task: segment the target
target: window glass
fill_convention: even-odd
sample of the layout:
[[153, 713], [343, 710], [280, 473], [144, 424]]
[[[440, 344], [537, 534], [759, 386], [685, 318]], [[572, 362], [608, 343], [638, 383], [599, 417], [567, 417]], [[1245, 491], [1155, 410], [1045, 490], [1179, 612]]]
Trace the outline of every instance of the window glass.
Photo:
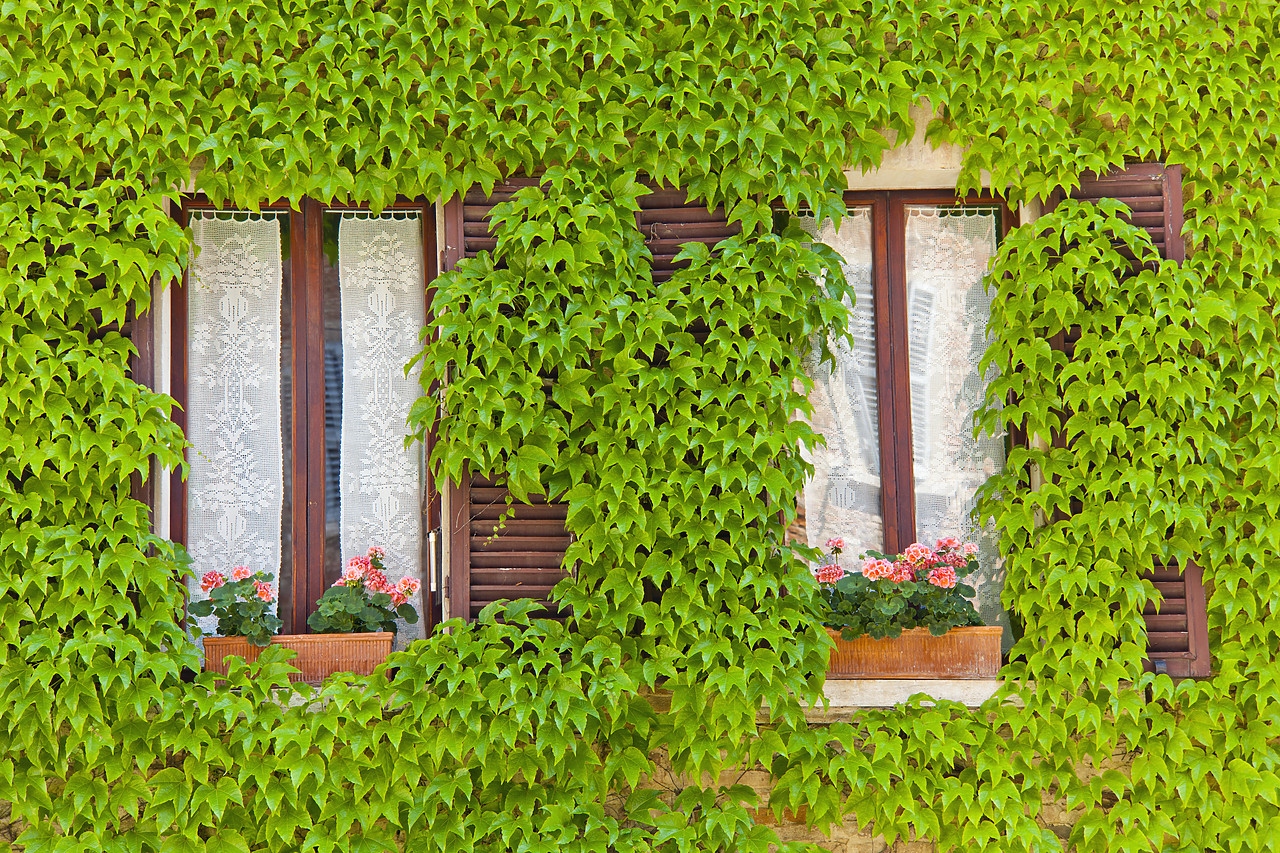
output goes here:
[[[305, 630], [305, 614], [317, 594], [338, 579], [347, 560], [380, 546], [390, 581], [423, 577], [425, 471], [421, 444], [405, 447], [408, 414], [421, 392], [417, 371], [406, 375], [405, 367], [418, 351], [425, 320], [423, 221], [419, 211], [318, 211], [314, 218], [295, 214], [294, 224], [311, 221], [323, 224], [323, 240], [300, 239], [299, 247], [323, 245], [322, 257], [290, 257], [290, 217], [288, 213], [192, 210], [189, 221], [195, 240], [186, 291], [186, 401], [190, 472], [185, 488], [186, 544], [193, 559], [192, 601], [206, 597], [198, 578], [211, 569], [228, 576], [235, 565], [273, 573], [281, 619], [294, 630]], [[323, 454], [300, 467], [294, 483], [294, 444]], [[421, 635], [421, 625], [401, 626], [396, 642], [401, 645]], [[297, 377], [309, 364], [323, 373], [294, 389]], [[307, 306], [308, 323], [292, 323], [295, 301]], [[320, 512], [295, 515], [295, 496]], [[202, 632], [215, 633], [213, 617], [199, 621]], [[290, 281], [293, 264], [304, 284]], [[422, 614], [421, 594], [410, 603]], [[295, 567], [302, 577], [294, 590]]]
[[975, 528], [973, 517], [977, 489], [1005, 464], [1004, 435], [974, 435], [974, 417], [983, 402], [989, 377], [978, 370], [987, 347], [992, 295], [986, 280], [987, 263], [996, 252], [1000, 209], [993, 206], [906, 205], [904, 266], [907, 296], [908, 348], [917, 539], [931, 545], [938, 537], [959, 536], [980, 546], [979, 563], [987, 577], [974, 577], [981, 615], [991, 624], [1003, 613], [998, 600], [1002, 583], [990, 583], [998, 565], [997, 543], [991, 531]]
[[[281, 380], [289, 362], [287, 316], [282, 309], [288, 298], [282, 252], [283, 216], [194, 212], [190, 220], [194, 242], [188, 282], [187, 405], [188, 437], [194, 447], [188, 455], [187, 545], [195, 575], [188, 583], [194, 600], [203, 597], [198, 578], [211, 569], [227, 574], [238, 564], [277, 575], [272, 585], [279, 589], [280, 569], [290, 562], [286, 506], [287, 433], [288, 383]], [[213, 616], [200, 621], [201, 630], [213, 632]]]
[[[344, 560], [366, 554], [372, 545], [385, 549], [384, 563], [392, 583], [407, 574], [420, 579], [423, 553], [423, 484], [420, 443], [405, 447], [408, 414], [422, 392], [416, 370], [406, 375], [405, 367], [421, 347], [419, 336], [425, 324], [422, 221], [416, 212], [397, 211], [375, 216], [360, 211], [325, 215], [338, 220], [337, 281], [340, 299], [340, 332], [331, 340], [326, 330], [326, 366], [332, 350], [341, 372], [341, 394], [333, 417], [340, 423], [339, 518], [326, 520], [326, 584], [337, 578]], [[417, 636], [418, 626], [401, 626], [397, 638], [402, 643]], [[337, 530], [338, 561], [330, 561], [331, 530]], [[330, 406], [326, 397], [326, 420], [328, 425]], [[412, 601], [421, 614], [421, 600]], [[325, 298], [329, 299], [327, 275]]]
[[826, 438], [826, 445], [809, 449], [809, 457], [815, 468], [813, 479], [805, 486], [792, 536], [820, 548], [831, 537], [843, 537], [853, 548], [884, 548], [884, 526], [881, 501], [881, 477], [872, 272], [872, 223], [869, 209], [855, 207], [841, 222], [838, 230], [829, 220], [820, 226], [812, 217], [801, 218], [798, 223], [818, 241], [832, 247], [841, 255], [846, 280], [856, 294], [849, 326], [856, 343], [852, 347], [844, 337], [830, 336], [828, 343], [835, 363], [820, 363], [820, 352], [815, 349], [806, 368], [815, 384], [808, 398], [812, 407], [812, 427]]

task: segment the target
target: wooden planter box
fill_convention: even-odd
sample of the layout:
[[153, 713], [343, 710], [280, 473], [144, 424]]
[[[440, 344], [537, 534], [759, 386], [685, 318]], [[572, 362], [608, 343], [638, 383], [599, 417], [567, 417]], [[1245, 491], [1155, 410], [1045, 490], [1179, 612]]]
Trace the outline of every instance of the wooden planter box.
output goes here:
[[847, 641], [842, 639], [839, 632], [827, 629], [838, 647], [831, 653], [827, 674], [829, 679], [920, 679], [937, 678], [976, 679], [996, 677], [1001, 663], [1001, 644], [1002, 628], [998, 626], [954, 628], [941, 637], [934, 637], [927, 628], [906, 629], [898, 638], [877, 640], [866, 636]]
[[[271, 644], [284, 646], [298, 652], [291, 664], [301, 672], [290, 677], [291, 681], [321, 682], [331, 674], [343, 672], [368, 676], [390, 653], [394, 635], [390, 632], [370, 633], [281, 635], [272, 636]], [[262, 649], [249, 643], [244, 636], [230, 637], [207, 637], [203, 639], [205, 654], [204, 670], [226, 675], [230, 662], [226, 658], [235, 655], [250, 663], [258, 658]]]

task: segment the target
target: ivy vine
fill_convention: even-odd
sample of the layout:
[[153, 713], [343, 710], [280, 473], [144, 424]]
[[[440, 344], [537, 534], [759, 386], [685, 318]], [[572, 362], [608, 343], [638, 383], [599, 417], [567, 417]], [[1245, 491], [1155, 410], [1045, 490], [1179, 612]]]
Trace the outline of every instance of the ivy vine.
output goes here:
[[[156, 2], [11, 0], [0, 23], [0, 293], [0, 495], [0, 789], [27, 850], [766, 850], [780, 842], [739, 773], [766, 770], [774, 813], [803, 812], [818, 829], [851, 818], [887, 837], [933, 840], [942, 848], [1138, 850], [1267, 849], [1280, 823], [1277, 567], [1280, 417], [1276, 309], [1280, 280], [1276, 15], [1268, 3], [978, 2], [603, 0]], [[267, 696], [288, 686], [280, 649], [228, 677], [236, 692], [182, 675], [197, 659], [182, 630], [182, 555], [150, 534], [148, 509], [128, 495], [130, 476], [179, 463], [182, 438], [167, 417], [172, 403], [128, 378], [127, 306], [149, 307], [152, 285], [181, 275], [189, 240], [165, 211], [186, 185], [238, 207], [308, 197], [385, 205], [398, 194], [445, 199], [516, 173], [544, 176], [498, 212], [499, 267], [483, 254], [438, 279], [437, 332], [420, 361], [429, 381], [454, 369], [433, 464], [446, 475], [470, 465], [508, 475], [514, 491], [565, 495], [579, 573], [556, 591], [578, 616], [572, 630], [514, 607], [396, 654], [393, 677], [334, 684], [292, 705]], [[845, 310], [815, 283], [826, 258], [772, 229], [773, 206], [840, 216], [846, 169], [874, 169], [922, 102], [938, 111], [929, 137], [965, 147], [959, 192], [989, 182], [1016, 205], [1132, 159], [1181, 164], [1191, 258], [1121, 280], [1122, 248], [1150, 258], [1151, 243], [1110, 205], [1066, 205], [1009, 235], [995, 262], [991, 363], [1001, 371], [985, 419], [1044, 437], [1064, 427], [1078, 436], [1071, 450], [1016, 449], [985, 495], [1009, 565], [1004, 602], [1025, 626], [999, 695], [977, 711], [949, 703], [860, 712], [848, 723], [810, 724], [805, 706], [820, 700], [827, 642], [809, 605], [803, 564], [782, 545], [777, 508], [792, 506], [806, 475], [802, 347]], [[1206, 568], [1215, 676], [1198, 682], [1144, 674], [1141, 608], [1156, 592], [1137, 575], [1154, 557], [1195, 558]], [[655, 282], [632, 213], [645, 182], [669, 183], [730, 214], [743, 231], [664, 282]], [[1066, 322], [1083, 329], [1070, 367], [1044, 340]], [[1065, 840], [1042, 821], [1046, 803], [1075, 811]], [[646, 697], [657, 685], [671, 691], [669, 708]], [[1032, 489], [1032, 464], [1050, 485]]]

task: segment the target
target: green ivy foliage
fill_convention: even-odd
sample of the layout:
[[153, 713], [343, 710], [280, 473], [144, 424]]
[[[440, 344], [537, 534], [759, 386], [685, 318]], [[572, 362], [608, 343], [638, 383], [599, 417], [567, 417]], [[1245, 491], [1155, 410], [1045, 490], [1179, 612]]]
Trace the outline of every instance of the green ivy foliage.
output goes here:
[[[761, 766], [773, 775], [772, 809], [804, 807], [819, 828], [850, 816], [890, 838], [932, 839], [944, 848], [1138, 850], [1267, 849], [1280, 825], [1277, 515], [1280, 396], [1275, 305], [1280, 284], [1276, 11], [1270, 3], [1100, 2], [639, 2], [328, 0], [46, 3], [12, 0], [0, 21], [0, 293], [0, 491], [5, 495], [0, 533], [0, 786], [30, 850], [765, 850], [777, 842], [735, 771]], [[188, 241], [165, 211], [197, 167], [195, 188], [235, 206], [310, 196], [383, 205], [398, 194], [444, 199], [511, 174], [543, 174], [543, 192], [523, 191], [499, 214], [500, 267], [484, 254], [438, 280], [437, 323], [421, 358], [428, 379], [451, 375], [433, 464], [450, 475], [468, 466], [509, 475], [515, 491], [564, 495], [579, 573], [556, 592], [578, 615], [572, 631], [514, 608], [416, 644], [376, 677], [282, 700], [288, 668], [280, 649], [228, 677], [238, 692], [181, 676], [197, 660], [180, 627], [182, 556], [150, 535], [147, 509], [128, 496], [130, 476], [177, 463], [182, 439], [167, 417], [171, 403], [129, 379], [125, 309], [180, 273]], [[874, 168], [924, 100], [939, 112], [930, 137], [966, 146], [960, 191], [988, 180], [1017, 204], [1132, 158], [1182, 164], [1191, 259], [1121, 280], [1121, 245], [1147, 259], [1152, 246], [1109, 206], [1068, 205], [1011, 234], [999, 253], [990, 363], [1001, 371], [986, 422], [1077, 436], [1072, 451], [1017, 449], [985, 495], [1009, 563], [1005, 602], [1025, 627], [1001, 694], [977, 712], [946, 703], [858, 713], [850, 723], [811, 726], [803, 708], [818, 697], [826, 649], [799, 560], [782, 547], [778, 515], [804, 483], [801, 349], [844, 310], [813, 282], [825, 259], [771, 228], [772, 204], [839, 216], [845, 168]], [[1142, 674], [1141, 608], [1156, 592], [1137, 575], [1155, 557], [1195, 558], [1206, 567], [1215, 676], [1199, 683]], [[743, 232], [658, 284], [631, 216], [643, 181], [667, 182], [728, 210]], [[1070, 322], [1083, 330], [1070, 364], [1044, 339]], [[1042, 822], [1044, 802], [1077, 811], [1065, 842]]]

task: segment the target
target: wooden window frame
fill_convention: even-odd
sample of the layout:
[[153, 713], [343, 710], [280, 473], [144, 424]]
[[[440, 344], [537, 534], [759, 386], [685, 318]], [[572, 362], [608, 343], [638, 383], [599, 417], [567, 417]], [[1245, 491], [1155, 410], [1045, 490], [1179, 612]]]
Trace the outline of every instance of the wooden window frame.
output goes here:
[[[367, 205], [322, 202], [305, 196], [297, 207], [284, 200], [261, 205], [260, 210], [287, 213], [290, 227], [291, 374], [292, 496], [292, 576], [289, 590], [281, 589], [280, 596], [290, 595], [291, 617], [282, 630], [294, 634], [310, 633], [306, 622], [324, 591], [325, 511], [325, 463], [322, 268], [325, 213], [370, 210]], [[178, 404], [172, 420], [187, 434], [188, 368], [188, 271], [173, 285], [171, 319], [169, 328], [171, 355], [170, 393]], [[400, 196], [383, 210], [418, 212], [422, 222], [423, 282], [428, 327], [432, 321], [432, 300], [438, 269], [436, 263], [436, 205], [431, 201]], [[170, 504], [170, 538], [185, 547], [188, 541], [187, 517], [188, 501], [186, 481], [180, 469], [171, 473]], [[425, 574], [430, 563], [429, 516], [425, 519], [422, 551], [424, 631], [434, 626], [432, 588]], [[185, 228], [192, 212], [221, 210], [202, 194], [184, 195], [173, 216]], [[424, 488], [430, 506], [433, 489], [428, 468]]]

